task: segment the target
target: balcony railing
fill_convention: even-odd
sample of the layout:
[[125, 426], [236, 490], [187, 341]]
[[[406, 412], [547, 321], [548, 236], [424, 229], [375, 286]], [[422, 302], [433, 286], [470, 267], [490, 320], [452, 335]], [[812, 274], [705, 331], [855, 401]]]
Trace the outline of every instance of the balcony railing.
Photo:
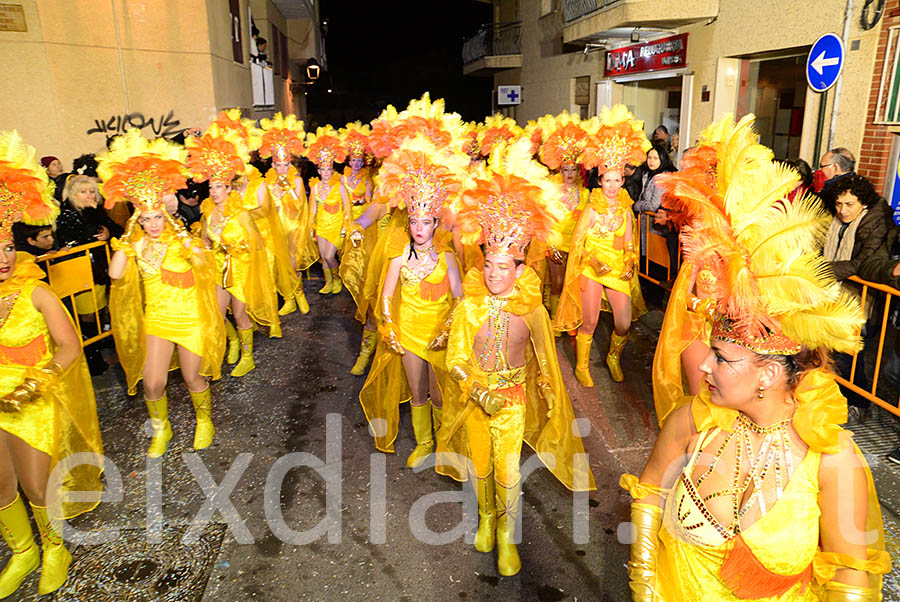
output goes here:
[[566, 23], [573, 21], [585, 15], [620, 1], [621, 0], [563, 0], [563, 9], [564, 19]]
[[466, 64], [486, 56], [521, 54], [521, 22], [513, 22], [511, 23], [485, 24], [476, 34], [464, 41], [462, 53], [463, 63]]

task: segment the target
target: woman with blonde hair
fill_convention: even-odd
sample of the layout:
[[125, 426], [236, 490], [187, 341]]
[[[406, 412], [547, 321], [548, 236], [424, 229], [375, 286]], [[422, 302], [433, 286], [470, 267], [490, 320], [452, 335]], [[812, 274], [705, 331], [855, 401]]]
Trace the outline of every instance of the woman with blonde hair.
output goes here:
[[113, 141], [110, 151], [99, 158], [99, 170], [108, 204], [130, 202], [136, 208], [123, 238], [111, 241], [115, 251], [108, 271], [114, 281], [110, 306], [119, 357], [126, 376], [129, 394], [135, 394], [138, 380], [143, 378], [145, 399], [154, 433], [147, 456], [156, 457], [163, 455], [173, 434], [169, 420], [166, 388], [173, 352], [177, 351], [179, 367], [191, 397], [197, 420], [193, 449], [204, 449], [211, 444], [215, 430], [211, 418], [212, 407], [209, 378], [219, 379], [224, 347], [224, 324], [215, 299], [215, 263], [211, 253], [199, 239], [192, 238], [166, 210], [165, 197], [184, 187], [186, 181], [185, 150], [161, 138], [151, 142], [142, 138], [137, 130], [133, 130]]

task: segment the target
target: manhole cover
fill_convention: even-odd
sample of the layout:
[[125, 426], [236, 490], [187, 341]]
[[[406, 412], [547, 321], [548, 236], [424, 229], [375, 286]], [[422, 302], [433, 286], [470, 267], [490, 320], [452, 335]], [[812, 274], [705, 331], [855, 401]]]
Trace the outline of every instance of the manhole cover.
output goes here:
[[[145, 529], [122, 529], [116, 542], [95, 546], [81, 546], [73, 549], [73, 562], [67, 583], [51, 599], [60, 602], [158, 602], [197, 602], [202, 598], [209, 576], [219, 552], [226, 527], [222, 524], [210, 524], [193, 544], [185, 545], [180, 542], [188, 525], [166, 526], [163, 531], [161, 544], [151, 545], [146, 542]], [[32, 576], [18, 592], [25, 599], [32, 593], [36, 594], [36, 579]]]

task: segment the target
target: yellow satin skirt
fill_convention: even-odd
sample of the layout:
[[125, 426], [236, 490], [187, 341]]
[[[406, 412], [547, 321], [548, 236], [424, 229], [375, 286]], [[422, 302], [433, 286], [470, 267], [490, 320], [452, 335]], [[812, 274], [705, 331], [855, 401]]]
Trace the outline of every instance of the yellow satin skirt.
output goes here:
[[[43, 396], [33, 403], [25, 404], [19, 412], [0, 412], [0, 428], [24, 441], [34, 448], [49, 455], [53, 455], [55, 426], [55, 413], [52, 398]], [[21, 383], [22, 376], [17, 377], [13, 386], [3, 386], [7, 383], [0, 384], [0, 390], [4, 391], [4, 395], [11, 391], [14, 387]], [[2, 377], [6, 370], [0, 370], [0, 381], [9, 380]]]
[[153, 335], [181, 346], [202, 358], [204, 347], [200, 319], [199, 301], [196, 286], [183, 289], [172, 286], [167, 286], [162, 283], [159, 273], [144, 277], [145, 299], [144, 329], [146, 335]]
[[625, 268], [624, 255], [622, 249], [613, 249], [612, 238], [602, 239], [588, 235], [585, 239], [585, 258], [594, 258], [608, 265], [612, 271], [600, 277], [591, 266], [584, 262], [582, 268], [581, 275], [606, 287], [624, 294], [631, 296], [631, 281], [623, 281], [620, 277]]
[[224, 289], [236, 299], [246, 304], [247, 300], [244, 291], [244, 287], [249, 278], [250, 266], [250, 254], [230, 255], [230, 263], [227, 276], [225, 273], [226, 261], [226, 253], [223, 251], [216, 251], [216, 283], [221, 286], [225, 283]]
[[316, 235], [329, 241], [340, 251], [344, 240], [341, 234], [343, 226], [343, 213], [340, 209], [335, 213], [330, 213], [324, 209], [324, 204], [318, 208], [316, 215]]

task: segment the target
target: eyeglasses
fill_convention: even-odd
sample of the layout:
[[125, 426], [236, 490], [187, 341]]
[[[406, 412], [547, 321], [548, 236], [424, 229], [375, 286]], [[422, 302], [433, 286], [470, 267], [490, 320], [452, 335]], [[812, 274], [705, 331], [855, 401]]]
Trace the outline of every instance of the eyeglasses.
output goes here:
[[820, 164], [819, 169], [824, 169], [833, 165], [834, 165], [833, 163], [829, 163], [827, 164]]

